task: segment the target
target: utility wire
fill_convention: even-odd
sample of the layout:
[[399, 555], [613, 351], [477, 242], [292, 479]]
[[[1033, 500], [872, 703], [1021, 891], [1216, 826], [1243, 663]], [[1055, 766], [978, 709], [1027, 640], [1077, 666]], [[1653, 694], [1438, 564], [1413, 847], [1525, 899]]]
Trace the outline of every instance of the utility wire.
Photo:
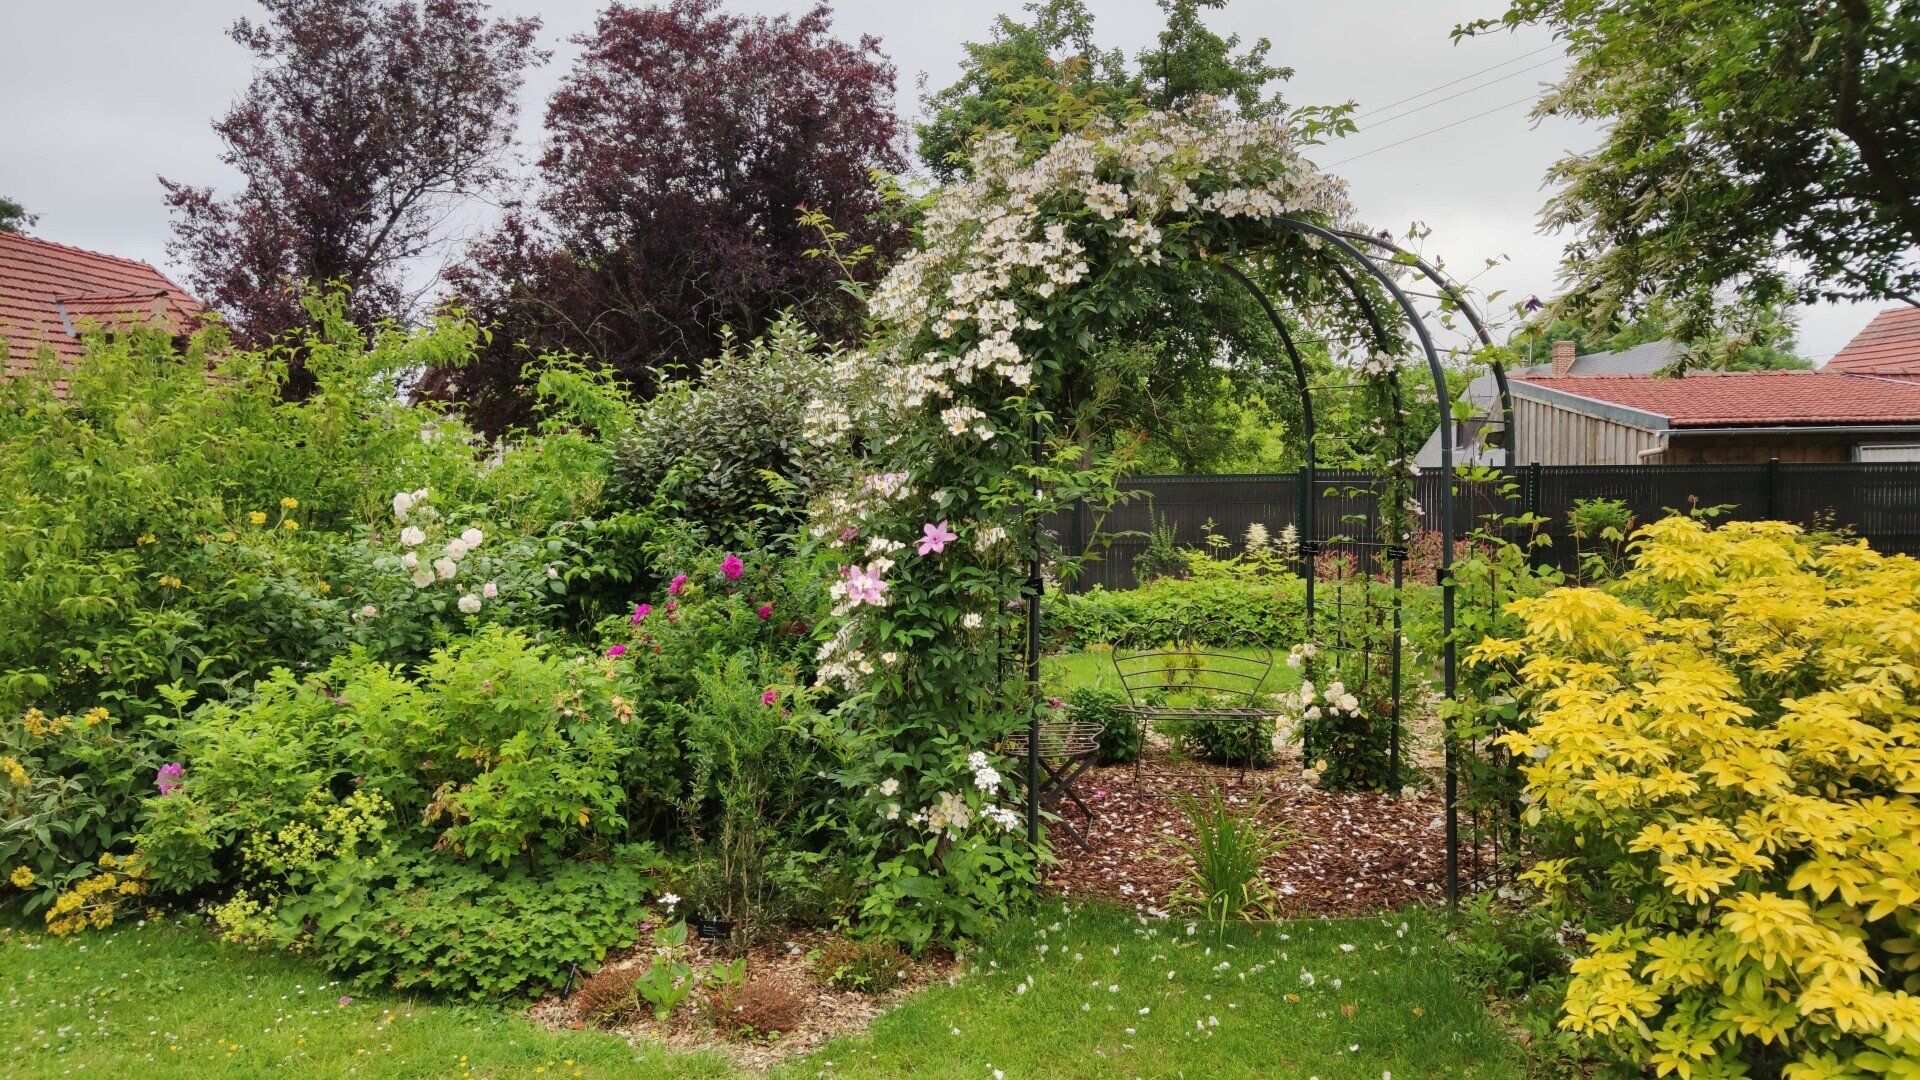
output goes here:
[[1356, 115], [1353, 119], [1357, 120], [1385, 111], [1426, 96], [1435, 92], [1530, 58], [1546, 51], [1560, 49], [1559, 43], [1551, 43], [1532, 51], [1440, 84], [1425, 90]]
[[1530, 94], [1513, 101], [1407, 137], [1341, 160], [1323, 167], [1327, 169], [1335, 168], [1389, 149], [1397, 147], [1493, 114], [1534, 100], [1535, 95]]
[[1530, 66], [1467, 88], [1404, 111], [1396, 113], [1383, 119], [1366, 125], [1366, 130], [1370, 130], [1402, 118], [1413, 115], [1444, 103], [1495, 85], [1504, 81], [1559, 62], [1563, 59], [1557, 56]]

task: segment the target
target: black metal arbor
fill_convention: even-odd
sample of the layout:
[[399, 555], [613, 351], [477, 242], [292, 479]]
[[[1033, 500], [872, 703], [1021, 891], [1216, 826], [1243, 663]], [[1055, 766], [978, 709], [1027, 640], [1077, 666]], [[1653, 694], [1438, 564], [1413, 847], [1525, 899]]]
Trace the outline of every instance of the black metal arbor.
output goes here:
[[[1304, 340], [1264, 290], [1229, 257], [1219, 257], [1219, 266], [1249, 292], [1275, 333], [1299, 398], [1303, 465], [1299, 490], [1300, 571], [1304, 580], [1307, 636], [1329, 650], [1359, 656], [1358, 669], [1382, 681], [1368, 691], [1391, 710], [1388, 776], [1397, 784], [1403, 768], [1399, 738], [1405, 671], [1404, 600], [1412, 530], [1392, 507], [1383, 515], [1382, 504], [1403, 487], [1411, 458], [1401, 405], [1406, 401], [1398, 362], [1383, 367], [1384, 379], [1313, 379], [1299, 348]], [[1455, 428], [1447, 377], [1432, 333], [1414, 301], [1417, 294], [1461, 311], [1481, 344], [1491, 344], [1491, 334], [1462, 291], [1439, 269], [1383, 238], [1278, 215], [1264, 222], [1271, 236], [1301, 241], [1350, 303], [1364, 346], [1380, 356], [1423, 361], [1437, 407], [1443, 494], [1436, 507], [1420, 508], [1417, 521], [1438, 541], [1432, 586], [1437, 587], [1441, 628], [1439, 666], [1440, 690], [1450, 700], [1456, 695], [1455, 588], [1450, 572], [1457, 538], [1454, 483]], [[1393, 427], [1367, 434], [1390, 445], [1389, 466], [1366, 473], [1324, 467], [1326, 461], [1352, 461], [1349, 444], [1356, 434], [1324, 423], [1343, 400], [1364, 392], [1385, 393]], [[1451, 712], [1442, 710], [1447, 896], [1456, 901], [1461, 887], [1460, 754]], [[1026, 677], [1038, 689], [1041, 637], [1042, 552], [1036, 540], [1027, 581]], [[1028, 792], [1041, 790], [1041, 713], [1035, 710], [1026, 741]], [[1494, 365], [1504, 429], [1511, 432], [1511, 409], [1504, 372]], [[1432, 295], [1411, 291], [1399, 281], [1411, 270], [1438, 291]], [[1028, 833], [1037, 842], [1040, 825], [1040, 799], [1028, 798]]]

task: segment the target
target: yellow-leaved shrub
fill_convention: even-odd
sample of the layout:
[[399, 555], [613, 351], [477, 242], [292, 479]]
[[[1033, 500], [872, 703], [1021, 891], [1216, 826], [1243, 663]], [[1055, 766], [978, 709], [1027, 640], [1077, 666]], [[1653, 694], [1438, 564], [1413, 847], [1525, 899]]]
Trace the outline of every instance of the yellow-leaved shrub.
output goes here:
[[1632, 568], [1604, 588], [1563, 588], [1512, 604], [1525, 634], [1475, 645], [1468, 662], [1511, 664], [1529, 708], [1529, 727], [1501, 738], [1524, 764], [1526, 815], [1545, 856], [1524, 876], [1588, 934], [1573, 967], [1561, 1024], [1667, 1075], [1702, 1077], [1757, 1075], [1920, 1077], [1920, 760], [1920, 560], [1875, 554], [1863, 544], [1816, 542], [1784, 522], [1736, 523], [1716, 528], [1676, 515], [1639, 531]]

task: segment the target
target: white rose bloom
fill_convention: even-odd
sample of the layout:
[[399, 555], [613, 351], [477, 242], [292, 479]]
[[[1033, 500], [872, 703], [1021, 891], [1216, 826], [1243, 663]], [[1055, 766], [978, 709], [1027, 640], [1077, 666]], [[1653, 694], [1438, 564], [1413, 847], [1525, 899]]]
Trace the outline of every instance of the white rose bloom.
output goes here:
[[981, 627], [983, 623], [982, 616], [978, 613], [970, 612], [963, 615], [961, 622], [963, 626], [968, 629], [977, 629]]
[[430, 570], [423, 568], [414, 570], [411, 576], [412, 583], [417, 587], [426, 587], [434, 582], [434, 575]]
[[479, 528], [471, 527], [460, 533], [460, 540], [470, 549], [478, 548], [484, 540], [484, 534]]
[[413, 495], [407, 492], [402, 492], [394, 495], [392, 499], [392, 507], [394, 515], [398, 518], [404, 518], [413, 506], [415, 501]]
[[447, 556], [457, 562], [465, 557], [468, 553], [468, 546], [462, 539], [456, 538], [449, 541], [445, 550]]
[[498, 587], [496, 583], [489, 581], [483, 586], [482, 593], [484, 597], [489, 599], [496, 598], [498, 594]]
[[458, 570], [457, 564], [451, 558], [444, 557], [434, 560], [433, 567], [434, 572], [440, 579], [445, 580], [450, 579], [455, 576]]
[[1001, 782], [1001, 776], [994, 768], [986, 767], [976, 772], [974, 778], [976, 787], [985, 792], [991, 792], [997, 789]]
[[550, 579], [557, 579], [559, 576], [558, 568], [550, 565], [546, 569], [546, 576]]
[[419, 560], [417, 554], [413, 552], [408, 552], [403, 555], [401, 560], [403, 567], [410, 571], [415, 570], [419, 568]]
[[402, 544], [409, 547], [417, 546], [423, 543], [426, 538], [424, 532], [416, 526], [407, 526], [401, 530], [399, 538]]
[[359, 610], [359, 614], [364, 618], [370, 618], [377, 615], [377, 608], [371, 604], [363, 605]]
[[482, 603], [480, 596], [470, 593], [461, 596], [458, 602], [458, 606], [461, 611], [468, 614], [475, 614], [481, 609]]
[[897, 793], [899, 789], [899, 783], [897, 779], [889, 777], [879, 785], [879, 791], [884, 796], [891, 796]]

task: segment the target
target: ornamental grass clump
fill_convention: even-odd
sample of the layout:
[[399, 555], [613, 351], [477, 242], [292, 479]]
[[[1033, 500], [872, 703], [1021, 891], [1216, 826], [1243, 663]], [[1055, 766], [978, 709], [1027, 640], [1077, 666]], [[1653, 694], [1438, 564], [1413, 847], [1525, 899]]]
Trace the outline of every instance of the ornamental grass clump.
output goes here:
[[1203, 797], [1184, 795], [1179, 803], [1192, 831], [1192, 838], [1178, 842], [1180, 849], [1191, 861], [1188, 876], [1175, 898], [1181, 906], [1201, 912], [1208, 920], [1222, 926], [1231, 921], [1276, 917], [1275, 894], [1262, 878], [1264, 864], [1292, 841], [1287, 832], [1263, 821], [1261, 805], [1237, 806], [1228, 802], [1216, 788]]
[[1561, 1025], [1667, 1076], [1912, 1076], [1920, 1069], [1920, 696], [1920, 560], [1875, 554], [1863, 544], [1816, 544], [1783, 522], [1733, 523], [1713, 530], [1690, 518], [1672, 517], [1637, 531], [1631, 567], [1605, 588], [1563, 588], [1512, 604], [1525, 632], [1475, 646], [1469, 662], [1512, 669], [1532, 724], [1501, 739], [1525, 764], [1525, 818], [1548, 855], [1524, 875], [1555, 913], [1586, 930], [1586, 946], [1573, 965]]

